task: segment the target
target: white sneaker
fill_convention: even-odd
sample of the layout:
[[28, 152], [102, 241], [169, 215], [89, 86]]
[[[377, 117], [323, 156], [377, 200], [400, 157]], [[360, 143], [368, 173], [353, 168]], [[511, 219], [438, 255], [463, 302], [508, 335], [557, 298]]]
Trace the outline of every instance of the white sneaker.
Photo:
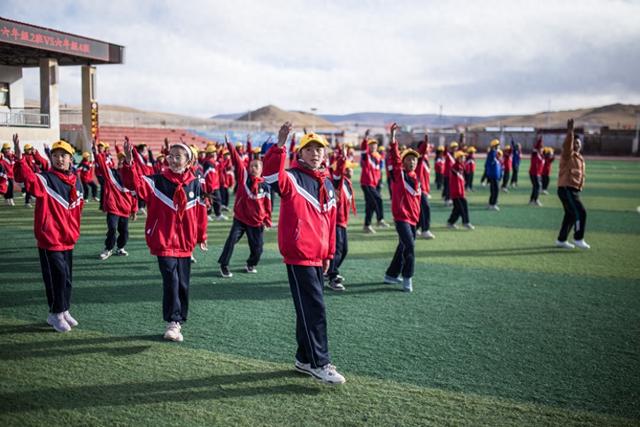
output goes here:
[[116, 256], [127, 256], [130, 254], [123, 248], [119, 248], [115, 253]]
[[454, 223], [447, 223], [447, 228], [452, 229], [456, 229], [459, 227]]
[[508, 193], [509, 191], [507, 187], [502, 187], [502, 192]]
[[376, 232], [371, 225], [367, 226], [364, 226], [363, 231], [366, 234], [375, 234]]
[[562, 241], [556, 240], [555, 244], [556, 246], [557, 247], [565, 249], [574, 249], [575, 246], [567, 241]]
[[499, 209], [498, 205], [488, 205], [487, 209], [490, 210], [496, 211], [500, 211], [500, 207]]
[[229, 218], [228, 217], [222, 214], [219, 215], [214, 217], [214, 220], [219, 221], [225, 221]]
[[464, 227], [469, 230], [473, 230], [476, 228], [470, 223], [466, 223], [462, 225], [464, 226]]
[[140, 208], [138, 211], [139, 214], [142, 215], [147, 216], [147, 213], [146, 208]]
[[381, 220], [377, 222], [377, 227], [380, 228], [388, 228], [391, 226], [383, 220]]
[[346, 382], [346, 379], [339, 373], [337, 371], [335, 366], [331, 364], [327, 364], [322, 367], [318, 368], [310, 368], [311, 374], [313, 377], [327, 384], [342, 384]]
[[310, 364], [309, 363], [305, 363], [299, 362], [296, 358], [294, 365], [296, 371], [309, 375], [313, 375], [311, 369], [312, 369]]
[[543, 189], [542, 194], [547, 195], [550, 193], [546, 190], [544, 190]]
[[176, 322], [168, 322], [166, 328], [164, 335], [164, 339], [169, 340], [176, 342], [183, 342], [183, 337], [181, 333], [181, 327], [180, 323]]
[[420, 237], [424, 239], [430, 240], [431, 239], [435, 239], [435, 235], [430, 231], [428, 230], [419, 234]]
[[70, 327], [74, 327], [78, 326], [79, 323], [78, 322], [75, 318], [73, 318], [69, 312], [70, 311], [65, 311], [64, 313], [63, 311], [63, 316], [66, 321], [69, 325]]
[[402, 282], [402, 280], [400, 278], [391, 276], [385, 274], [384, 276], [383, 283], [388, 284], [401, 284]]
[[245, 268], [246, 273], [257, 274], [257, 270], [255, 266], [246, 265]]
[[580, 239], [582, 240], [574, 240], [574, 242], [575, 246], [581, 249], [590, 249], [590, 245], [585, 242], [584, 239]]
[[63, 313], [59, 313], [55, 314], [50, 314], [47, 322], [58, 332], [63, 332], [61, 333], [67, 332], [71, 330], [71, 326], [69, 324], [65, 319]]
[[31, 203], [27, 203], [26, 202], [25, 207], [30, 208], [34, 207], [33, 206]]
[[190, 262], [193, 264], [197, 263], [197, 259], [193, 256], [193, 253], [190, 257]]
[[344, 285], [342, 285], [341, 280], [340, 281], [338, 278], [331, 280], [328, 283], [328, 287], [332, 290], [340, 292], [344, 291], [345, 289]]
[[406, 292], [411, 292], [413, 291], [412, 284], [412, 278], [403, 278], [402, 281], [403, 287], [403, 291]]
[[8, 199], [10, 203], [9, 202], [10, 206], [15, 206], [15, 202], [14, 199]]
[[113, 251], [111, 250], [106, 249], [100, 253], [99, 258], [101, 260], [105, 260], [109, 258], [112, 255]]

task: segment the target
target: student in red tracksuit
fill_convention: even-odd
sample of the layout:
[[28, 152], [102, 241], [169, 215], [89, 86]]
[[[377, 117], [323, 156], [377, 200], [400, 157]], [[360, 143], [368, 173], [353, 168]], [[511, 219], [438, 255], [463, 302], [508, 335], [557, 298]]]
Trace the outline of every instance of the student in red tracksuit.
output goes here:
[[334, 256], [331, 260], [327, 274], [328, 278], [328, 287], [333, 290], [338, 291], [344, 291], [344, 277], [340, 275], [339, 269], [345, 258], [348, 252], [348, 239], [347, 230], [350, 211], [356, 214], [355, 196], [351, 180], [353, 168], [353, 164], [347, 160], [347, 148], [343, 146], [335, 150], [336, 158], [335, 168], [331, 171], [334, 187], [336, 191], [337, 208], [336, 221], [336, 247]]
[[449, 191], [449, 172], [451, 167], [455, 162], [453, 155], [453, 153], [457, 151], [459, 146], [458, 142], [454, 141], [450, 143], [448, 150], [446, 146], [443, 153], [444, 162], [443, 173], [443, 186], [442, 197], [444, 200], [445, 206], [451, 206], [451, 201]]
[[219, 164], [217, 157], [217, 151], [215, 145], [208, 145], [205, 149], [206, 156], [202, 165], [205, 182], [205, 191], [211, 199], [211, 205], [213, 209], [214, 216], [208, 218], [211, 220], [216, 220], [220, 221], [228, 219], [221, 212], [220, 177], [218, 168]]
[[323, 165], [328, 144], [324, 138], [313, 133], [304, 135], [300, 142], [292, 167], [285, 171], [286, 150], [285, 144], [292, 127], [288, 121], [280, 128], [277, 145], [271, 146], [264, 159], [265, 180], [276, 187], [281, 196], [278, 230], [278, 245], [286, 265], [290, 288], [296, 312], [296, 335], [298, 346], [295, 359], [295, 369], [326, 383], [335, 384], [345, 383], [345, 379], [331, 363], [328, 347], [326, 312], [323, 295], [323, 271], [327, 271], [335, 250], [336, 202], [333, 184]]
[[[114, 252], [114, 248], [117, 242], [117, 249], [114, 255], [121, 256], [128, 256], [128, 252], [125, 249], [129, 234], [128, 229], [129, 218], [135, 221], [137, 209], [137, 199], [123, 183], [121, 173], [125, 157], [125, 153], [118, 153], [118, 164], [117, 168], [111, 168], [107, 166], [104, 153], [97, 153], [95, 145], [93, 146], [98, 167], [105, 178], [104, 185], [103, 200], [103, 208], [106, 213], [107, 231], [104, 250], [99, 255], [99, 260], [107, 260]], [[118, 235], [116, 242], [116, 230]]]
[[541, 178], [544, 162], [542, 155], [543, 143], [542, 136], [539, 136], [531, 154], [531, 161], [529, 171], [530, 179], [532, 183], [532, 191], [529, 204], [536, 206], [543, 206], [539, 200], [539, 196], [542, 184]]
[[6, 194], [8, 190], [8, 175], [3, 162], [4, 156], [0, 151], [0, 194], [5, 195], [7, 195]]
[[167, 168], [168, 170], [168, 166], [166, 162], [166, 155], [161, 153], [156, 158], [156, 160], [153, 166], [153, 171], [154, 174], [158, 174], [163, 173]]
[[503, 167], [503, 171], [502, 184], [501, 188], [503, 192], [508, 192], [508, 186], [510, 178], [511, 173], [513, 168], [512, 159], [512, 150], [511, 146], [506, 146], [503, 152], [503, 161], [502, 159]]
[[445, 163], [444, 152], [444, 146], [439, 145], [436, 149], [434, 164], [435, 176], [436, 189], [439, 190], [443, 187], [444, 174]]
[[542, 194], [548, 195], [548, 187], [550, 182], [550, 178], [552, 166], [552, 164], [555, 158], [554, 151], [553, 147], [545, 147], [543, 150], [543, 160], [544, 162], [541, 174]]
[[[45, 171], [49, 169], [48, 161], [42, 156], [40, 154], [31, 144], [25, 144], [24, 149], [23, 157], [26, 165], [36, 174]], [[32, 195], [29, 191], [25, 189], [25, 207], [32, 207], [31, 201]], [[20, 182], [19, 179], [15, 181]]]
[[265, 227], [271, 227], [271, 195], [269, 185], [265, 183], [262, 175], [263, 165], [261, 160], [252, 160], [247, 168], [244, 161], [231, 143], [226, 140], [235, 172], [238, 185], [234, 205], [234, 213], [233, 222], [222, 252], [218, 260], [221, 276], [229, 279], [233, 275], [228, 267], [235, 245], [242, 237], [246, 233], [250, 250], [250, 254], [246, 262], [245, 269], [246, 273], [257, 273], [257, 267], [263, 250], [263, 233]]
[[92, 198], [94, 201], [98, 201], [97, 194], [98, 196], [98, 189], [97, 185], [94, 181], [95, 169], [95, 163], [91, 159], [91, 153], [85, 151], [82, 156], [82, 160], [78, 167], [78, 173], [83, 186], [83, 190], [84, 194], [85, 202], [88, 201], [90, 194], [90, 188], [91, 190]]
[[4, 194], [5, 201], [6, 205], [15, 206], [14, 197], [14, 171], [15, 155], [11, 151], [11, 147], [10, 143], [4, 143], [2, 147], [2, 151], [3, 156], [0, 162], [3, 166], [5, 170], [7, 177], [7, 189]]
[[[218, 166], [218, 170], [220, 182], [220, 188], [219, 186], [221, 205], [221, 209], [227, 211], [230, 209], [228, 208], [229, 202], [229, 188], [233, 188], [234, 184], [233, 174], [233, 168], [230, 157], [230, 152], [224, 147], [221, 151], [221, 158], [219, 158]], [[226, 220], [226, 217], [222, 218]]]
[[[473, 192], [473, 181], [475, 173], [476, 167], [476, 162], [475, 158], [476, 148], [472, 146], [468, 146], [466, 150], [466, 159], [464, 165], [464, 176], [465, 184], [464, 188], [469, 190], [469, 191]], [[455, 159], [455, 153], [454, 156]]]
[[418, 146], [419, 157], [416, 171], [422, 192], [420, 206], [420, 215], [418, 225], [421, 231], [418, 236], [424, 239], [434, 239], [435, 235], [430, 231], [431, 217], [431, 212], [429, 203], [430, 193], [430, 162], [429, 164], [430, 146], [428, 140], [428, 136], [425, 132], [424, 142], [423, 140]]
[[37, 199], [34, 217], [34, 231], [38, 248], [42, 274], [49, 308], [47, 323], [59, 332], [66, 332], [79, 324], [69, 313], [72, 289], [72, 251], [79, 237], [81, 216], [83, 204], [82, 184], [71, 171], [75, 149], [65, 141], [59, 141], [53, 144], [51, 149], [52, 167], [49, 171], [35, 172], [27, 165], [26, 160], [21, 154], [17, 133], [13, 138], [16, 158], [15, 169], [16, 179], [24, 183], [27, 192]]
[[447, 226], [454, 229], [458, 227], [455, 224], [460, 217], [462, 217], [463, 226], [468, 229], [473, 230], [475, 227], [471, 224], [469, 220], [468, 205], [465, 196], [465, 181], [464, 177], [465, 163], [464, 152], [460, 150], [454, 153], [455, 161], [453, 166], [451, 167], [449, 175], [450, 185], [450, 192], [453, 206], [452, 212], [447, 222]]
[[174, 144], [169, 150], [168, 159], [169, 169], [161, 174], [143, 176], [137, 170], [137, 165], [133, 162], [132, 145], [125, 139], [125, 150], [126, 160], [121, 172], [124, 185], [146, 201], [148, 212], [145, 225], [145, 239], [152, 255], [157, 256], [159, 267], [163, 280], [163, 317], [167, 323], [164, 335], [165, 339], [179, 342], [183, 341], [182, 324], [187, 321], [189, 297], [188, 298], [191, 263], [191, 255], [196, 245], [200, 245], [201, 250], [207, 251], [207, 240], [206, 229], [207, 225], [206, 206], [202, 199], [203, 193], [200, 182], [189, 168], [195, 162], [195, 157], [191, 149], [183, 143]]
[[422, 192], [419, 180], [415, 171], [418, 164], [419, 153], [412, 149], [406, 149], [400, 154], [395, 136], [398, 126], [394, 123], [391, 128], [391, 139], [390, 148], [393, 165], [393, 185], [392, 212], [399, 238], [399, 242], [393, 258], [384, 276], [384, 283], [391, 284], [402, 284], [404, 292], [412, 292], [412, 277], [414, 272], [415, 258], [414, 252], [416, 228], [420, 213], [420, 204]]
[[390, 227], [384, 220], [384, 216], [382, 199], [378, 188], [381, 177], [381, 170], [383, 159], [377, 151], [378, 141], [374, 139], [369, 139], [369, 129], [367, 129], [361, 144], [361, 157], [360, 161], [361, 167], [361, 173], [360, 182], [365, 198], [365, 210], [364, 227], [363, 229], [365, 233], [375, 233], [375, 231], [371, 226], [371, 222], [374, 211], [377, 219], [377, 227]]

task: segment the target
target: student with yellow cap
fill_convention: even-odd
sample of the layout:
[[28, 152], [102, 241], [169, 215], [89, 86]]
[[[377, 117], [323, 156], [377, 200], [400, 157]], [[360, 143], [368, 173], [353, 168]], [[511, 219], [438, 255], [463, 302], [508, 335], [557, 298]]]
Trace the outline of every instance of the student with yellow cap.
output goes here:
[[439, 145], [436, 149], [434, 164], [435, 176], [436, 189], [439, 190], [442, 188], [444, 179], [445, 162], [445, 158], [444, 154], [445, 150], [445, 146]]
[[455, 162], [450, 171], [449, 177], [450, 181], [450, 192], [453, 204], [453, 208], [450, 216], [447, 222], [447, 227], [453, 229], [457, 228], [456, 223], [459, 218], [462, 217], [463, 226], [467, 229], [472, 230], [475, 228], [470, 222], [469, 217], [467, 201], [465, 197], [464, 176], [464, 161], [465, 155], [464, 151], [460, 150], [454, 154]]
[[383, 202], [379, 191], [381, 176], [381, 170], [383, 166], [383, 158], [377, 151], [378, 141], [374, 139], [369, 139], [370, 130], [368, 128], [361, 143], [361, 156], [360, 160], [361, 168], [360, 184], [365, 198], [365, 214], [363, 232], [370, 234], [376, 233], [371, 224], [372, 218], [375, 211], [378, 227], [386, 228], [390, 226], [384, 220]]
[[35, 173], [29, 166], [21, 153], [18, 134], [13, 136], [16, 159], [15, 168], [16, 179], [24, 183], [26, 190], [37, 199], [34, 216], [34, 231], [38, 248], [43, 279], [45, 286], [49, 312], [47, 323], [59, 332], [67, 332], [79, 323], [69, 313], [71, 301], [72, 285], [72, 251], [79, 237], [81, 214], [84, 203], [81, 182], [71, 170], [75, 149], [66, 141], [59, 141], [53, 144], [51, 150], [51, 170]]
[[7, 188], [4, 193], [5, 203], [11, 206], [15, 206], [14, 197], [14, 171], [15, 155], [11, 152], [11, 143], [4, 143], [1, 150], [2, 156], [0, 163], [3, 167], [7, 176]]
[[82, 159], [78, 167], [78, 173], [83, 186], [83, 190], [86, 203], [89, 199], [89, 189], [91, 189], [92, 200], [98, 201], [98, 189], [97, 185], [94, 181], [95, 169], [95, 162], [91, 158], [91, 153], [85, 151], [82, 155]]
[[294, 363], [295, 370], [328, 384], [343, 384], [346, 380], [331, 362], [328, 346], [326, 310], [323, 293], [324, 282], [323, 273], [327, 272], [335, 251], [337, 207], [335, 189], [325, 166], [327, 142], [323, 137], [314, 133], [306, 134], [302, 137], [292, 165], [285, 170], [286, 150], [285, 144], [292, 129], [291, 123], [285, 122], [279, 130], [277, 144], [271, 147], [264, 158], [264, 169], [265, 181], [276, 188], [281, 196], [278, 230], [278, 246], [286, 265], [290, 288], [296, 314], [296, 332], [297, 350]]
[[451, 168], [455, 162], [453, 155], [458, 149], [459, 145], [457, 141], [452, 141], [449, 145], [448, 149], [445, 147], [444, 156], [443, 183], [442, 197], [446, 206], [451, 206], [452, 204], [450, 197], [449, 182], [449, 172]]
[[391, 159], [393, 163], [393, 175], [392, 212], [399, 240], [395, 253], [384, 275], [383, 282], [387, 284], [402, 284], [404, 292], [413, 292], [412, 279], [414, 274], [415, 260], [414, 248], [418, 222], [420, 214], [420, 206], [422, 191], [419, 178], [415, 172], [420, 154], [416, 151], [409, 148], [400, 153], [398, 147], [398, 143], [396, 139], [397, 124], [393, 123], [391, 127], [390, 144]]
[[498, 183], [501, 177], [502, 171], [501, 165], [498, 156], [498, 149], [500, 145], [499, 139], [495, 139], [490, 142], [490, 148], [485, 163], [485, 168], [486, 174], [490, 187], [490, 195], [487, 209], [495, 211], [499, 211], [498, 203], [499, 187]]

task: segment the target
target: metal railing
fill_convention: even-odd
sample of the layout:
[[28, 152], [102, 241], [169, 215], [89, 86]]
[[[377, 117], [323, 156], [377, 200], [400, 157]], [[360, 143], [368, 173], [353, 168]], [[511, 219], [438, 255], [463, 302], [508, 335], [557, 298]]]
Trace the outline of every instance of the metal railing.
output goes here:
[[49, 114], [45, 114], [30, 112], [26, 110], [19, 110], [17, 111], [14, 110], [10, 111], [0, 111], [0, 126], [13, 127], [31, 127], [48, 128], [50, 125], [50, 119]]

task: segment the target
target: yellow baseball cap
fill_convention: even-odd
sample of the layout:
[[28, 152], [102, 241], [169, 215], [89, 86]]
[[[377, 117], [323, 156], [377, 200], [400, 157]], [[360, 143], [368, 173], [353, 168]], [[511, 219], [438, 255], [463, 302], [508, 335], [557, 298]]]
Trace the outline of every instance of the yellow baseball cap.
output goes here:
[[207, 145], [205, 149], [205, 151], [207, 154], [216, 153], [217, 150], [215, 145]]
[[436, 151], [444, 151], [445, 147], [441, 145], [439, 145], [436, 149]]
[[460, 159], [458, 158], [463, 157], [465, 156], [465, 152], [461, 150], [459, 150], [454, 153], [454, 158], [456, 159]]
[[459, 145], [457, 141], [454, 141], [449, 144], [449, 147], [453, 149], [453, 148], [457, 148]]
[[315, 133], [308, 133], [310, 134], [305, 134], [302, 138], [298, 147], [298, 151], [299, 150], [303, 148], [307, 145], [313, 142], [315, 142], [323, 146], [324, 147], [328, 147], [329, 145], [325, 138]]
[[34, 147], [30, 144], [25, 144], [24, 146], [24, 150], [29, 150], [33, 148]]
[[381, 144], [378, 148], [379, 153], [380, 152], [383, 152], [387, 149], [383, 146]]
[[[52, 145], [51, 150], [52, 152], [56, 150], [57, 149], [61, 149], [65, 151], [71, 155], [75, 155], [75, 150], [68, 142], [60, 140], [56, 142]], [[25, 148], [26, 150], [26, 145]]]
[[494, 139], [490, 142], [490, 146], [493, 147], [495, 147], [499, 145], [500, 145], [500, 141], [498, 139]]
[[467, 149], [467, 152], [470, 153], [475, 153], [477, 151], [475, 147], [471, 146], [470, 145]]
[[82, 156], [84, 159], [88, 159], [90, 157], [90, 153], [85, 151], [85, 152], [82, 153]]
[[406, 149], [401, 153], [401, 160], [404, 160], [404, 158], [410, 155], [415, 155], [413, 156], [419, 157], [419, 153], [416, 151], [410, 148]]
[[11, 149], [11, 145], [8, 143], [4, 143], [2, 146], [2, 150], [4, 150]]

